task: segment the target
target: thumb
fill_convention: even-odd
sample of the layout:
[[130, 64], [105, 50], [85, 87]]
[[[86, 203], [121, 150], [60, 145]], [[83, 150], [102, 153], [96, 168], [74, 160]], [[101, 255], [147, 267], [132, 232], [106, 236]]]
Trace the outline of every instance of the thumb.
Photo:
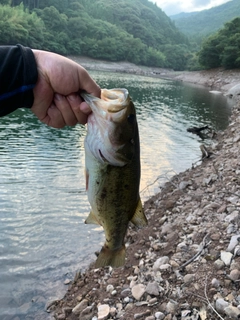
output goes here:
[[100, 98], [101, 94], [101, 89], [98, 84], [94, 81], [87, 71], [86, 69], [79, 65], [78, 66], [78, 73], [79, 87], [80, 91], [85, 91], [88, 93]]

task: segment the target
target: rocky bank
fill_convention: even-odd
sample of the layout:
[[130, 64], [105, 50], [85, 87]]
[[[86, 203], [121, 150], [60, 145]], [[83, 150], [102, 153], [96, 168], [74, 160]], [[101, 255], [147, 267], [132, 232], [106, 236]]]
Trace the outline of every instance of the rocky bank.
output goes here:
[[127, 248], [127, 259], [124, 267], [115, 269], [110, 267], [95, 269], [93, 264], [83, 273], [78, 273], [71, 282], [63, 299], [49, 303], [47, 309], [53, 319], [86, 320], [120, 319], [125, 320], [139, 319], [148, 320], [169, 320], [240, 319], [240, 129], [240, 104], [238, 100], [238, 84], [240, 80], [240, 70], [231, 71], [214, 70], [206, 72], [186, 73], [163, 72], [163, 77], [208, 85], [211, 90], [220, 90], [233, 96], [235, 102], [229, 127], [223, 132], [217, 132], [206, 157], [202, 159], [199, 151], [200, 162], [188, 170], [175, 176], [162, 187], [159, 193], [149, 199], [144, 205], [149, 224], [146, 228], [138, 230], [131, 224], [126, 238]]

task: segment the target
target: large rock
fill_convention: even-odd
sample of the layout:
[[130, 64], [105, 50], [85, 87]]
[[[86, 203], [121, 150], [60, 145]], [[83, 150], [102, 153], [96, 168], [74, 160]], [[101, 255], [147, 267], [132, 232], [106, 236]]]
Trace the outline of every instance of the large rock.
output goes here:
[[157, 282], [150, 282], [147, 284], [146, 291], [147, 293], [151, 295], [158, 296], [159, 294], [159, 286]]
[[221, 259], [224, 263], [226, 266], [230, 266], [233, 255], [229, 252], [225, 251], [221, 251]]
[[238, 308], [231, 305], [230, 305], [224, 309], [225, 314], [229, 317], [233, 319], [239, 319], [240, 314], [240, 310]]
[[161, 265], [166, 264], [169, 262], [169, 258], [168, 256], [165, 256], [158, 258], [155, 262], [153, 266], [153, 269], [155, 272], [159, 270]]
[[89, 300], [85, 299], [83, 300], [79, 303], [72, 309], [72, 313], [76, 315], [80, 315], [80, 314], [88, 305], [88, 301]]
[[224, 309], [229, 306], [229, 303], [223, 299], [221, 298], [220, 298], [216, 300], [215, 306], [216, 310], [220, 313], [224, 313]]
[[240, 95], [240, 84], [238, 84], [234, 86], [226, 93], [226, 97], [227, 96], [231, 98], [235, 98]]
[[101, 304], [103, 305], [99, 305], [98, 308], [98, 320], [104, 320], [108, 318], [110, 311], [110, 306], [107, 304]]
[[146, 286], [142, 284], [138, 284], [134, 286], [133, 285], [132, 291], [132, 295], [136, 300], [140, 300], [143, 295], [145, 292]]

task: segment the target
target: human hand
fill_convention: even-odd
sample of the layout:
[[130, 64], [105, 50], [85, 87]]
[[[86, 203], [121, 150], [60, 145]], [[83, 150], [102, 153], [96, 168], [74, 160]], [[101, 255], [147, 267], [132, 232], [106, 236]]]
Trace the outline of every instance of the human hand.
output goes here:
[[100, 98], [100, 88], [90, 76], [86, 70], [78, 64], [71, 60], [55, 53], [37, 50], [32, 50], [36, 60], [38, 71], [38, 80], [36, 85], [33, 90], [34, 96], [34, 102], [31, 110], [43, 123], [56, 128], [61, 128], [67, 125], [74, 125], [78, 123], [85, 124], [87, 121], [87, 117], [91, 110], [87, 104], [83, 100], [78, 93], [83, 90]]

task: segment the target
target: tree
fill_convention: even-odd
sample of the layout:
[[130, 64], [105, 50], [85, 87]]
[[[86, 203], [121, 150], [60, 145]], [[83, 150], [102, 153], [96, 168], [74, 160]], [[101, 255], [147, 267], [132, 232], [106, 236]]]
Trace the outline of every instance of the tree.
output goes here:
[[31, 14], [27, 11], [25, 11], [23, 5], [21, 5], [13, 8], [9, 6], [0, 6], [0, 44], [13, 44], [20, 43], [24, 45], [36, 48], [40, 48], [43, 42], [45, 27], [43, 22], [35, 13], [31, 13]]
[[214, 35], [209, 37], [203, 44], [201, 49], [199, 53], [199, 63], [203, 66], [207, 68], [225, 67], [226, 68], [235, 68], [239, 67], [240, 47], [240, 18], [235, 18], [230, 22], [225, 24], [224, 28], [222, 29]]
[[184, 45], [174, 45], [168, 44], [164, 46], [163, 45], [162, 50], [166, 58], [165, 65], [165, 67], [169, 68], [173, 68], [175, 70], [180, 71], [178, 70], [183, 70], [185, 69], [189, 58], [190, 58], [190, 54], [187, 47]]
[[211, 36], [213, 37], [210, 37], [203, 43], [202, 48], [199, 53], [198, 55], [199, 57], [199, 64], [206, 68], [215, 68], [221, 66], [220, 53], [221, 52], [218, 46], [219, 43], [217, 37], [215, 36]]
[[[171, 51], [180, 52], [179, 41], [185, 41], [183, 36], [179, 32], [171, 21], [161, 9], [147, 0], [36, 0], [0, 0], [3, 4], [10, 1], [12, 8], [8, 6], [11, 12], [5, 13], [0, 21], [0, 40], [4, 43], [14, 43], [19, 42], [33, 47], [56, 52], [64, 55], [77, 54], [114, 61], [124, 60], [138, 64], [161, 67], [166, 65], [172, 68], [171, 63], [176, 63], [176, 59], [169, 59], [163, 51], [165, 45], [171, 45]], [[184, 65], [184, 59], [187, 54], [178, 55], [178, 67]], [[16, 12], [20, 1], [24, 1], [21, 10]]]
[[64, 14], [60, 14], [58, 10], [54, 6], [49, 7], [45, 7], [43, 10], [39, 9], [34, 10], [40, 17], [43, 21], [45, 25], [44, 40], [43, 45], [43, 49], [53, 51], [62, 54], [67, 54], [68, 39], [66, 33], [67, 27], [67, 23], [68, 17]]
[[147, 57], [144, 64], [148, 66], [155, 67], [160, 67], [160, 68], [165, 66], [166, 57], [165, 56], [163, 53], [151, 47], [150, 46], [147, 50]]
[[10, 5], [10, 0], [0, 0], [0, 5]]
[[68, 18], [67, 17], [65, 14], [61, 14], [54, 6], [49, 6], [51, 7], [46, 7], [42, 10], [38, 10], [37, 12], [43, 21], [47, 29], [57, 33], [60, 31], [65, 31], [67, 26], [67, 22]]

